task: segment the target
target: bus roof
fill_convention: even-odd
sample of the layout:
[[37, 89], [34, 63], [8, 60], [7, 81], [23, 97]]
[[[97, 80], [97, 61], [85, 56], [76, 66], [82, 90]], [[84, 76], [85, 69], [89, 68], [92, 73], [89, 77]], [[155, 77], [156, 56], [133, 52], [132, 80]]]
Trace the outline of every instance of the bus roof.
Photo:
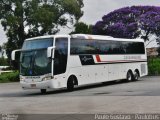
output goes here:
[[119, 38], [115, 38], [111, 36], [97, 35], [91, 35], [87, 34], [89, 35], [85, 34], [75, 34], [71, 35], [71, 38], [77, 38], [90, 39], [103, 40], [109, 40], [113, 41], [111, 40], [116, 41], [131, 41], [131, 40], [139, 42], [145, 42], [143, 41], [145, 40], [141, 39], [136, 38], [138, 39], [133, 39]]
[[44, 36], [40, 36], [26, 39], [25, 41], [32, 40], [40, 39], [44, 38], [48, 38], [61, 37], [69, 37], [71, 35], [46, 35]]
[[144, 40], [142, 39], [133, 39], [119, 38], [115, 38], [111, 36], [97, 35], [83, 34], [74, 34], [70, 35], [50, 35], [35, 37], [27, 39], [25, 39], [27, 40], [25, 41], [38, 39], [47, 38], [62, 37], [78, 38], [81, 39], [89, 39], [93, 40], [91, 39], [100, 40], [104, 40], [119, 41], [131, 41], [132, 40], [136, 42], [136, 41], [139, 42], [144, 42]]

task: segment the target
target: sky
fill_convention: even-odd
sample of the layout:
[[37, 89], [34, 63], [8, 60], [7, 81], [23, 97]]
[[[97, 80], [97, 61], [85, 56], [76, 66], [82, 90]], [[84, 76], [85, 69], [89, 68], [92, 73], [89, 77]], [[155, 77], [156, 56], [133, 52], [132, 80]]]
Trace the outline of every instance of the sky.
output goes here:
[[137, 5], [145, 5], [156, 6], [160, 6], [160, 1], [158, 0], [84, 0], [84, 5], [85, 5], [83, 9], [84, 13], [83, 18], [82, 16], [81, 20], [89, 24], [94, 24], [97, 22], [95, 21], [101, 20], [102, 16], [104, 16], [104, 15], [109, 13], [110, 12], [123, 7]]
[[[94, 24], [99, 20], [101, 20], [102, 16], [109, 13], [110, 12], [116, 9], [117, 9], [128, 6], [139, 5], [147, 5], [156, 6], [160, 6], [160, 1], [158, 0], [84, 0], [84, 7], [81, 9], [85, 12], [84, 13], [83, 17], [79, 20], [82, 21], [88, 24]], [[5, 35], [5, 31], [4, 33], [2, 26], [0, 24], [0, 45], [2, 45], [5, 41], [6, 43], [7, 39]], [[153, 42], [149, 45], [149, 47], [156, 46], [156, 44], [157, 43]], [[68, 30], [62, 29], [64, 30], [61, 30], [60, 34], [62, 33], [66, 33], [66, 35]]]

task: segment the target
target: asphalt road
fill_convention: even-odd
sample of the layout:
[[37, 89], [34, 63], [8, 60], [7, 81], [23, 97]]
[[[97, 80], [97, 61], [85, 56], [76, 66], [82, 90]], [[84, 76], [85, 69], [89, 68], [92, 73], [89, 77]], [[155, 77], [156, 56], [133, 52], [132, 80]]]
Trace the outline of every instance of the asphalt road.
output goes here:
[[41, 94], [39, 90], [22, 90], [19, 83], [8, 83], [0, 84], [0, 114], [4, 113], [27, 114], [55, 114], [59, 113], [63, 114], [74, 113], [82, 114], [93, 113], [160, 113], [160, 77], [154, 77], [146, 77], [142, 78], [138, 81], [134, 82], [110, 82], [102, 84], [98, 84], [80, 87], [76, 88], [74, 92], [69, 92], [65, 89], [53, 90], [49, 91], [44, 95]]

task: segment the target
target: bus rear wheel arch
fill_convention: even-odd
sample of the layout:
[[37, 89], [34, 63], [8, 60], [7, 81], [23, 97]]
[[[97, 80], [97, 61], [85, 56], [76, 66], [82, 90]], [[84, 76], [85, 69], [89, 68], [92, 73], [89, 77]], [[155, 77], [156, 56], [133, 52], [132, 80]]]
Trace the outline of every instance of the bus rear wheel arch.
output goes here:
[[71, 75], [68, 79], [67, 83], [67, 87], [68, 91], [73, 91], [76, 84], [77, 85], [78, 85], [78, 81], [76, 76], [75, 75]]

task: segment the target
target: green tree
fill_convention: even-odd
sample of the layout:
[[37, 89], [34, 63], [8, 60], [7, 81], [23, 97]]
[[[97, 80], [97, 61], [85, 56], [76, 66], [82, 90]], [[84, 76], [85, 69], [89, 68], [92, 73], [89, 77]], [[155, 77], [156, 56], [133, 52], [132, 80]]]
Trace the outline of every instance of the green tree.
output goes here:
[[86, 34], [92, 34], [92, 25], [88, 25], [82, 22], [78, 22], [80, 23], [77, 23], [73, 26], [75, 26], [75, 30], [72, 32], [70, 33], [73, 34], [79, 33]]
[[0, 44], [0, 52], [2, 52], [2, 46]]
[[59, 30], [59, 26], [64, 26], [70, 23], [70, 24], [74, 25], [84, 13], [80, 10], [83, 6], [83, 0], [1, 0], [0, 3], [0, 17], [1, 23], [8, 38], [8, 41], [6, 45], [7, 52], [9, 59], [12, 50], [15, 49], [21, 48], [24, 39], [37, 36], [51, 34], [56, 34]]

